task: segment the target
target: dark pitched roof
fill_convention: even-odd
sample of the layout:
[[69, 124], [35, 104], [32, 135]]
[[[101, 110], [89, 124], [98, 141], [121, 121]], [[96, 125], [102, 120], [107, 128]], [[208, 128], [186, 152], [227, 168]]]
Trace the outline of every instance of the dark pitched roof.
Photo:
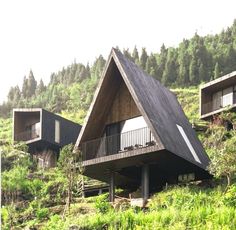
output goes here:
[[[119, 51], [115, 49], [112, 49], [103, 75], [100, 82], [96, 93], [83, 127], [76, 144], [78, 147], [83, 137], [85, 130], [86, 132], [86, 127], [91, 119], [91, 115], [98, 96], [106, 77], [106, 73], [113, 60], [119, 71], [138, 108], [143, 116], [148, 126], [151, 130], [154, 136], [162, 146], [162, 148], [171, 152], [200, 167], [205, 169], [209, 162], [209, 159], [195, 133], [187, 119], [183, 111], [174, 94], [166, 88], [158, 81], [148, 75], [135, 64], [129, 60]], [[185, 134], [181, 135], [181, 132], [177, 126], [181, 126]], [[197, 155], [195, 158], [193, 152]], [[186, 142], [186, 135], [188, 140]], [[190, 141], [190, 147], [188, 146]], [[196, 160], [196, 157], [200, 161]]]

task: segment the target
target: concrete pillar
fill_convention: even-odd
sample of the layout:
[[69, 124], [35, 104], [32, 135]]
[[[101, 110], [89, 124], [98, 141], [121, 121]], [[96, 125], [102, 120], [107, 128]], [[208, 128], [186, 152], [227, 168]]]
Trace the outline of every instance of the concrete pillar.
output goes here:
[[109, 187], [110, 185], [109, 190], [109, 200], [110, 202], [114, 202], [115, 196], [115, 185], [114, 176], [114, 172], [110, 172], [110, 182]]
[[142, 166], [142, 176], [141, 180], [142, 194], [142, 198], [145, 200], [143, 201], [147, 201], [147, 200], [149, 197], [149, 165], [146, 164]]
[[102, 193], [102, 189], [99, 189], [98, 194], [99, 195], [103, 194]]

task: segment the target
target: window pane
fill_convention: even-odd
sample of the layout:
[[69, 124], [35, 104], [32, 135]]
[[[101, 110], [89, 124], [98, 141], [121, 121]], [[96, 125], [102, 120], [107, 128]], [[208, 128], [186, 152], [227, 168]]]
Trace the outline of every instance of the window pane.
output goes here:
[[224, 107], [230, 105], [232, 105], [233, 101], [233, 88], [231, 87], [229, 88], [228, 88], [224, 90], [223, 91], [223, 95], [222, 106]]
[[131, 148], [131, 149], [136, 146], [137, 147], [145, 146], [147, 142], [150, 142], [152, 138], [150, 129], [148, 128], [146, 123], [143, 117], [141, 116], [140, 116], [125, 121], [121, 123], [121, 133], [120, 144], [121, 150], [124, 150], [126, 148]]
[[222, 91], [220, 91], [218, 92], [213, 94], [213, 111], [218, 109], [222, 106], [221, 105]]
[[176, 124], [177, 127], [184, 140], [193, 156], [193, 157], [195, 160], [196, 161], [199, 163], [201, 163], [201, 162], [192, 145], [185, 132], [184, 129], [180, 126]]
[[60, 122], [57, 120], [55, 120], [55, 142], [59, 143], [60, 141]]
[[142, 128], [147, 127], [147, 125], [143, 117], [144, 116], [140, 116], [138, 117], [137, 117], [127, 120], [123, 122], [122, 121], [121, 128], [121, 133], [122, 133]]

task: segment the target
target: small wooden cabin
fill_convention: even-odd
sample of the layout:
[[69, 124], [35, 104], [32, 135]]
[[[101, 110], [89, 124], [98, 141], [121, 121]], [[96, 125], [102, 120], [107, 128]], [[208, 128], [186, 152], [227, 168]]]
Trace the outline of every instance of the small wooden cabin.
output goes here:
[[207, 120], [211, 120], [212, 119], [214, 115], [216, 115], [229, 108], [233, 111], [236, 111], [236, 71], [234, 71], [222, 77], [216, 79], [205, 84], [200, 87], [200, 115], [201, 119]]
[[45, 110], [41, 108], [18, 108], [13, 110], [13, 141], [23, 141], [27, 144], [29, 148], [29, 152], [33, 154], [38, 160], [40, 166], [45, 167], [51, 167], [55, 166], [58, 155], [61, 148], [66, 145], [71, 143], [74, 144], [78, 136], [81, 127], [80, 125]]
[[133, 191], [141, 187], [143, 197], [145, 201], [149, 197], [149, 192], [156, 191], [167, 183], [169, 184], [206, 178], [210, 175], [206, 171], [209, 161], [209, 159], [177, 100], [175, 95], [161, 84], [160, 82], [144, 73], [141, 69], [116, 49], [112, 49], [111, 53], [107, 62], [95, 95], [80, 133], [75, 148], [81, 149], [83, 156], [83, 166], [86, 168], [84, 174], [89, 177], [106, 182], [110, 184], [110, 200], [114, 201], [114, 188], [115, 186]]

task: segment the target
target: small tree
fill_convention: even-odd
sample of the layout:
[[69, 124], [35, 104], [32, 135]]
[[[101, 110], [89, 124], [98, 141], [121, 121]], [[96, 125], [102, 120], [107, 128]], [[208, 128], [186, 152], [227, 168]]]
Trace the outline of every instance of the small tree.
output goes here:
[[[64, 211], [64, 215], [67, 210], [70, 211], [70, 207], [72, 200], [73, 188], [82, 183], [82, 175], [83, 171], [81, 161], [81, 154], [78, 150], [77, 152], [73, 151], [73, 146], [74, 145], [70, 144], [62, 148], [60, 152], [60, 154], [58, 162], [58, 167], [64, 175], [66, 179], [67, 194], [65, 210]], [[77, 186], [80, 187], [76, 189], [81, 190], [82, 186]], [[77, 191], [81, 193], [83, 192], [81, 191]]]
[[219, 149], [216, 148], [214, 155], [212, 157], [211, 162], [209, 166], [209, 170], [214, 176], [219, 177], [223, 176], [227, 178], [227, 184], [226, 191], [231, 184], [232, 177], [233, 178], [236, 174], [236, 132], [234, 131], [230, 131], [235, 133], [232, 134], [232, 138], [226, 140], [223, 145], [223, 148]]

